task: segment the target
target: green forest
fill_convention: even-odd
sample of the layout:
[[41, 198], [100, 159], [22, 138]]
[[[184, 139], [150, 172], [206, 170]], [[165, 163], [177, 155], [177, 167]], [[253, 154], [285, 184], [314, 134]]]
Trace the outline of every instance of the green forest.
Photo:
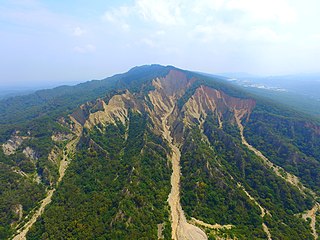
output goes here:
[[[309, 220], [302, 219], [302, 213], [313, 208], [319, 199], [320, 189], [320, 124], [319, 120], [247, 92], [225, 80], [178, 69], [171, 66], [152, 65], [133, 68], [128, 72], [98, 81], [91, 81], [71, 87], [65, 86], [49, 90], [42, 90], [28, 96], [17, 97], [0, 101], [0, 142], [3, 146], [18, 139], [23, 139], [11, 154], [6, 154], [4, 148], [0, 147], [0, 239], [10, 239], [30, 218], [39, 206], [49, 190], [55, 189], [51, 202], [27, 234], [27, 239], [171, 239], [171, 211], [168, 201], [168, 196], [171, 190], [171, 179], [172, 169], [170, 144], [179, 147], [181, 172], [180, 192], [182, 208], [189, 222], [194, 218], [209, 224], [233, 225], [229, 228], [214, 229], [198, 225], [207, 235], [209, 240], [218, 238], [241, 239], [268, 239], [267, 234], [263, 226], [267, 227], [273, 239], [292, 240], [314, 239]], [[221, 100], [214, 112], [203, 106], [197, 108], [194, 94], [200, 86], [208, 86], [237, 103], [250, 98], [254, 104], [248, 113], [241, 120], [248, 143], [260, 151], [274, 164], [283, 168], [281, 174], [291, 173], [298, 177], [307, 190], [303, 192], [280, 176], [242, 143], [239, 127], [235, 118], [235, 109], [228, 108], [227, 99]], [[116, 116], [116, 111], [106, 117], [113, 117], [114, 122], [99, 121], [91, 125], [85, 125], [91, 115], [100, 111], [105, 111], [102, 101], [107, 105], [112, 96], [128, 93], [123, 104], [127, 114], [122, 122]], [[170, 81], [165, 77], [172, 71], [178, 71], [187, 83], [181, 94], [168, 95], [164, 86], [158, 87], [152, 84], [153, 79]], [[186, 105], [191, 99], [195, 102], [192, 110], [201, 109], [206, 113], [194, 114], [190, 124], [186, 120], [188, 113]], [[59, 169], [63, 158], [69, 162], [64, 177], [59, 181]], [[173, 142], [169, 144], [164, 137], [164, 124], [169, 124]], [[68, 142], [78, 139], [74, 155], [67, 151]], [[316, 231], [320, 235], [320, 214], [318, 210], [316, 217]], [[167, 108], [173, 109], [167, 121], [162, 123]], [[151, 97], [150, 93], [157, 90], [157, 99]], [[76, 132], [77, 123], [82, 131]], [[57, 141], [54, 136], [60, 136]]]

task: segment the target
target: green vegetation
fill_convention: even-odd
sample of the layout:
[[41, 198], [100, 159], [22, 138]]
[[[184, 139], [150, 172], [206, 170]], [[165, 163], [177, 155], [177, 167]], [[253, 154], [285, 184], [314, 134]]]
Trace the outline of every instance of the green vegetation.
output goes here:
[[232, 224], [236, 226], [228, 233], [236, 236], [240, 239], [262, 239], [266, 238], [261, 226], [263, 220], [260, 216], [261, 212], [257, 206], [247, 198], [244, 192], [236, 185], [239, 181], [255, 199], [266, 209], [271, 213], [272, 217], [266, 215], [264, 219], [274, 239], [311, 239], [310, 230], [306, 222], [293, 215], [312, 207], [312, 199], [304, 196], [295, 188], [285, 182], [270, 170], [265, 168], [257, 157], [242, 146], [238, 137], [233, 136], [235, 125], [223, 126], [230, 131], [219, 129], [215, 118], [209, 117], [204, 126], [204, 132], [208, 138], [210, 145], [202, 137], [199, 130], [194, 129], [186, 133], [185, 140], [182, 150], [181, 162], [182, 166], [182, 201], [183, 207], [188, 215], [211, 223]]
[[261, 151], [273, 162], [282, 167], [287, 171], [296, 175], [301, 179], [303, 183], [320, 194], [320, 149], [316, 146], [320, 146], [320, 134], [317, 129], [320, 126], [315, 122], [310, 121], [298, 116], [286, 116], [269, 107], [267, 112], [266, 110], [267, 106], [263, 105], [258, 105], [250, 117], [250, 121], [246, 124], [245, 133], [248, 142]]
[[[283, 105], [288, 109], [288, 108], [293, 110], [291, 111], [298, 111], [303, 113], [314, 117], [318, 119], [320, 119], [320, 102], [308, 96], [294, 92], [285, 92], [281, 91], [281, 92], [270, 90], [255, 88], [245, 88], [244, 90], [249, 92], [255, 95], [256, 96], [262, 97], [266, 99], [268, 99], [268, 101], [272, 103], [277, 102]], [[318, 88], [319, 87], [315, 86], [314, 90], [315, 92]]]
[[77, 239], [157, 239], [157, 224], [164, 224], [165, 228], [163, 234], [167, 240], [171, 237], [171, 228], [169, 220], [169, 209], [166, 201], [170, 190], [170, 166], [167, 165], [166, 150], [162, 139], [156, 136], [147, 128], [149, 118], [136, 113], [130, 113], [127, 139], [124, 127], [120, 122], [116, 125], [101, 126], [92, 130], [82, 141], [75, 159], [71, 164], [66, 175], [51, 204], [45, 213], [28, 235], [28, 239], [57, 239], [71, 237]]
[[[14, 226], [22, 222], [20, 218], [20, 203], [23, 209], [22, 219], [38, 205], [45, 194], [45, 189], [55, 185], [59, 176], [58, 172], [60, 156], [68, 141], [54, 142], [51, 138], [53, 133], [71, 134], [69, 113], [83, 125], [90, 114], [102, 110], [102, 105], [97, 98], [107, 102], [116, 94], [121, 94], [129, 89], [139, 106], [139, 112], [134, 111], [128, 106], [129, 115], [124, 126], [120, 121], [108, 125], [98, 124], [91, 129], [85, 128], [71, 162], [62, 181], [57, 188], [49, 205], [28, 234], [28, 239], [158, 239], [157, 224], [165, 226], [162, 233], [165, 239], [171, 239], [170, 210], [167, 201], [171, 188], [170, 179], [172, 171], [168, 157], [170, 149], [148, 114], [143, 109], [144, 104], [155, 111], [147, 93], [154, 88], [151, 83], [154, 78], [164, 76], [175, 67], [153, 65], [134, 68], [128, 72], [100, 81], [92, 81], [72, 87], [65, 86], [50, 90], [39, 91], [30, 95], [0, 101], [0, 142], [5, 143], [17, 129], [20, 136], [27, 136], [13, 155], [6, 156], [0, 148], [0, 239], [10, 238], [14, 231]], [[205, 85], [222, 91], [229, 96], [240, 98], [250, 98], [254, 96], [220, 79], [183, 71], [189, 79], [196, 79], [177, 102], [177, 107], [170, 118], [178, 117], [173, 124], [174, 141], [181, 149], [181, 203], [187, 218], [193, 217], [210, 224], [233, 224], [231, 229], [205, 229], [210, 240], [218, 236], [242, 239], [266, 239], [267, 235], [262, 228], [262, 223], [267, 225], [273, 239], [312, 239], [310, 225], [298, 215], [315, 204], [312, 196], [304, 195], [295, 187], [289, 184], [264, 165], [261, 159], [242, 144], [232, 109], [221, 109], [223, 125], [220, 129], [216, 111], [208, 114], [200, 131], [198, 122], [190, 129], [183, 126], [184, 113], [179, 112], [200, 85]], [[243, 121], [245, 137], [250, 144], [259, 150], [273, 162], [299, 177], [304, 184], [320, 194], [320, 122], [295, 111], [271, 103], [255, 96], [256, 104], [248, 122]], [[22, 151], [28, 147], [34, 151], [37, 159], [30, 159]], [[57, 150], [57, 159], [52, 161], [47, 158], [53, 148]], [[263, 218], [258, 203], [268, 212]], [[42, 179], [39, 184], [34, 180], [38, 176]], [[318, 214], [317, 230], [320, 234]], [[256, 200], [251, 200], [248, 194]]]
[[[0, 163], [0, 192], [1, 196], [0, 201], [0, 239], [6, 239], [13, 234], [13, 230], [10, 225], [18, 222], [20, 213], [19, 206], [22, 205], [23, 216], [35, 207], [36, 207], [38, 201], [44, 197], [44, 189], [42, 185], [36, 183], [31, 180], [24, 177], [15, 172], [6, 164]], [[0, 158], [4, 159], [2, 151], [0, 151]]]
[[319, 240], [320, 238], [320, 212], [318, 211], [316, 215], [316, 227], [315, 225], [318, 236], [318, 239], [316, 240]]
[[[100, 81], [94, 80], [79, 84], [75, 86], [63, 86], [47, 90], [41, 90], [29, 95], [10, 98], [0, 101], [0, 125], [14, 127], [18, 124], [28, 125], [30, 120], [41, 118], [43, 116], [49, 116], [50, 119], [54, 119], [70, 113], [79, 105], [96, 99], [104, 96], [112, 91], [119, 91], [127, 89], [132, 92], [145, 92], [152, 88], [150, 82], [156, 77], [164, 76], [174, 67], [165, 67], [158, 65], [137, 67], [132, 69], [126, 73], [113, 76]], [[7, 124], [11, 122], [11, 126]]]
[[212, 224], [218, 223], [224, 225], [229, 224], [236, 225], [236, 236], [242, 239], [254, 239], [259, 238], [263, 239], [265, 235], [261, 227], [262, 221], [259, 215], [260, 211], [258, 207], [246, 197], [245, 193], [238, 188], [236, 182], [231, 179], [227, 172], [219, 165], [219, 161], [213, 150], [209, 146], [206, 142], [201, 139], [201, 135], [199, 130], [193, 130], [188, 135], [183, 146], [182, 151], [181, 163], [182, 169], [182, 177], [181, 181], [182, 187], [182, 206], [188, 216], [196, 218]]

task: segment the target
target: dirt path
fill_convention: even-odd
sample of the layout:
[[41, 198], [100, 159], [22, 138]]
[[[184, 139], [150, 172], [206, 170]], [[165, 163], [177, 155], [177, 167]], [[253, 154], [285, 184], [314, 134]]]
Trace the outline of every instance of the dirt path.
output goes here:
[[318, 203], [316, 203], [314, 207], [310, 210], [303, 214], [302, 217], [303, 219], [307, 220], [307, 218], [309, 218], [311, 219], [310, 226], [312, 230], [312, 234], [313, 234], [315, 240], [319, 239], [318, 238], [318, 235], [316, 229], [316, 214], [319, 210], [320, 212], [320, 204]]
[[244, 129], [244, 128], [241, 122], [241, 115], [242, 115], [241, 111], [234, 109], [234, 114], [238, 127], [239, 127], [242, 144], [246, 146], [250, 150], [254, 152], [259, 158], [263, 160], [264, 164], [272, 170], [275, 174], [283, 179], [289, 183], [297, 187], [304, 196], [306, 192], [312, 193], [312, 191], [303, 186], [303, 184], [299, 181], [298, 177], [292, 174], [287, 172], [282, 168], [274, 164], [258, 150], [248, 143], [245, 138], [243, 133]]
[[187, 222], [186, 218], [182, 209], [180, 202], [180, 177], [181, 173], [180, 168], [180, 151], [177, 146], [174, 145], [173, 140], [170, 134], [170, 127], [168, 121], [168, 117], [172, 114], [174, 107], [172, 107], [168, 113], [162, 118], [163, 136], [168, 142], [170, 147], [172, 151], [171, 160], [172, 158], [172, 166], [171, 187], [172, 185], [171, 191], [169, 195], [168, 200], [171, 209], [172, 231], [172, 239], [177, 240], [206, 240], [208, 239], [205, 233], [199, 228]]
[[250, 200], [251, 200], [259, 207], [261, 212], [260, 216], [263, 218], [266, 214], [270, 215], [269, 211], [268, 211], [261, 206], [256, 200], [256, 199], [253, 198], [246, 190], [242, 185], [241, 183], [236, 184], [243, 190]]
[[[50, 204], [53, 194], [54, 193], [56, 189], [54, 188], [47, 191], [46, 196], [41, 202], [40, 206], [35, 212], [32, 216], [30, 220], [26, 223], [19, 229], [17, 231], [17, 235], [12, 239], [15, 240], [25, 240], [28, 232], [35, 222], [37, 221], [38, 217], [42, 215], [47, 205]], [[64, 153], [63, 158], [60, 163], [59, 170], [59, 174], [60, 174], [59, 178], [57, 182], [57, 186], [60, 183], [64, 176], [70, 160], [69, 161], [68, 154], [72, 154], [75, 150], [76, 145], [80, 138], [81, 137], [77, 137], [77, 138], [69, 142], [66, 146], [66, 150]]]
[[262, 226], [264, 231], [267, 235], [267, 238], [268, 240], [272, 240], [271, 234], [266, 224], [264, 223], [262, 223]]
[[[259, 157], [263, 160], [266, 165], [272, 169], [276, 174], [277, 175], [283, 178], [287, 181], [289, 181], [281, 175], [279, 169], [281, 168], [276, 166], [259, 151], [249, 144], [246, 140], [244, 136], [243, 131], [244, 129], [242, 124], [241, 123], [241, 117], [239, 117], [243, 114], [235, 109], [234, 108], [235, 117], [238, 127], [239, 127], [242, 144], [246, 146], [252, 151]], [[245, 189], [239, 182], [237, 186], [241, 187], [248, 197], [260, 208], [261, 212], [260, 216], [263, 218], [266, 214], [271, 214], [261, 206]], [[267, 236], [268, 240], [272, 240], [272, 237], [270, 232], [266, 224], [263, 221], [262, 226], [262, 227]], [[298, 178], [294, 176], [296, 178], [294, 182], [290, 180], [290, 183], [298, 187], [298, 182], [299, 184]]]
[[191, 218], [191, 222], [195, 224], [201, 225], [201, 226], [212, 229], [230, 229], [234, 226], [229, 224], [228, 225], [214, 224], [214, 225], [206, 223], [200, 220], [193, 218]]
[[33, 215], [29, 221], [20, 229], [17, 232], [19, 233], [12, 239], [15, 240], [25, 240], [28, 232], [33, 225], [36, 221], [39, 216], [43, 213], [45, 208], [51, 201], [52, 196], [55, 190], [56, 189], [53, 189], [48, 191], [45, 198], [43, 199], [39, 208]]
[[[244, 129], [244, 128], [241, 122], [241, 118], [242, 114], [241, 111], [234, 109], [234, 114], [238, 127], [239, 127], [242, 144], [248, 147], [248, 149], [252, 151], [259, 157], [263, 160], [266, 166], [273, 170], [274, 173], [289, 183], [297, 187], [302, 194], [304, 195], [307, 193], [309, 193], [315, 197], [316, 195], [312, 190], [305, 187], [300, 181], [298, 177], [290, 173], [289, 173], [282, 168], [274, 164], [258, 150], [248, 143], [245, 138], [243, 133]], [[314, 239], [318, 239], [318, 235], [316, 231], [316, 215], [317, 211], [320, 211], [320, 204], [316, 203], [314, 207], [306, 213], [301, 216], [305, 219], [310, 218], [311, 220], [310, 224], [314, 238]], [[269, 238], [270, 233], [267, 232], [267, 226], [262, 225]]]
[[[252, 200], [260, 209], [261, 213], [260, 215], [262, 219], [266, 214], [267, 214], [271, 216], [271, 215], [268, 210], [267, 210], [260, 205], [257, 201], [257, 200], [252, 197], [246, 190], [242, 185], [241, 183], [237, 183], [238, 187], [242, 189], [251, 201]], [[262, 226], [262, 227], [264, 231], [267, 235], [268, 240], [272, 240], [272, 237], [270, 232], [266, 224], [263, 221]]]

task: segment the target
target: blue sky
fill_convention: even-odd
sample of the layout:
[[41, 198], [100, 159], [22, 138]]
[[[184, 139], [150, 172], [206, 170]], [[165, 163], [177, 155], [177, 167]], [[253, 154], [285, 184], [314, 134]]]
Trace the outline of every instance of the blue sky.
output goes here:
[[228, 72], [246, 72], [265, 75], [320, 72], [320, 17], [319, 13], [320, 1], [315, 0], [156, 0], [87, 1], [83, 0], [74, 1], [41, 0], [0, 0], [0, 86], [38, 84], [46, 82], [69, 82], [103, 78], [119, 72], [123, 72], [134, 66], [155, 63], [175, 66], [186, 69], [215, 73]]

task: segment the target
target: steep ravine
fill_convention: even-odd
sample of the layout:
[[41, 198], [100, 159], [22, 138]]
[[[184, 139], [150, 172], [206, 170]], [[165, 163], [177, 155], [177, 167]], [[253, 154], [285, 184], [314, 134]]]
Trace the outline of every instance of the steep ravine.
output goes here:
[[163, 133], [163, 137], [167, 140], [172, 151], [171, 159], [172, 161], [172, 170], [173, 170], [171, 178], [171, 192], [169, 195], [168, 200], [171, 210], [172, 232], [172, 239], [177, 240], [204, 240], [208, 239], [205, 233], [199, 228], [187, 222], [187, 221], [180, 203], [180, 177], [181, 173], [180, 168], [180, 156], [181, 156], [179, 148], [174, 144], [171, 136], [170, 127], [168, 121], [168, 117], [172, 114], [174, 107], [172, 107], [165, 115], [162, 119]]
[[[312, 193], [312, 191], [306, 188], [300, 181], [298, 177], [285, 171], [284, 169], [278, 166], [273, 163], [258, 150], [248, 143], [243, 134], [244, 128], [241, 122], [241, 118], [242, 114], [241, 111], [234, 109], [234, 115], [239, 129], [242, 142], [242, 144], [246, 146], [249, 150], [253, 151], [258, 157], [262, 159], [265, 165], [266, 166], [273, 170], [275, 174], [283, 179], [287, 182], [297, 187], [302, 194], [306, 194], [307, 192]], [[281, 173], [285, 173], [286, 174], [281, 174]]]
[[[290, 173], [289, 173], [282, 168], [278, 166], [273, 163], [258, 150], [248, 143], [244, 136], [244, 128], [241, 122], [241, 118], [243, 114], [241, 111], [234, 109], [234, 115], [240, 132], [240, 136], [242, 141], [242, 144], [246, 146], [249, 150], [253, 151], [258, 157], [262, 159], [266, 167], [272, 169], [275, 174], [283, 179], [290, 184], [298, 188], [301, 193], [301, 194], [306, 195], [304, 194], [309, 193], [316, 197], [316, 194], [310, 189], [309, 189], [303, 185], [300, 181], [298, 177]], [[319, 203], [316, 202], [315, 206], [309, 211], [301, 216], [305, 219], [309, 218], [311, 219], [310, 223], [310, 227], [315, 240], [319, 239], [318, 238], [318, 235], [316, 231], [315, 224], [316, 226], [316, 219], [315, 215], [316, 213], [319, 209]], [[263, 223], [263, 228], [266, 233], [267, 234], [269, 239], [270, 234], [268, 230], [266, 225]], [[285, 174], [281, 174], [283, 171]]]
[[[56, 190], [56, 188], [54, 188], [47, 191], [46, 196], [41, 202], [40, 207], [35, 211], [31, 217], [28, 222], [25, 223], [22, 227], [17, 230], [17, 235], [13, 237], [13, 240], [25, 240], [26, 236], [30, 229], [37, 220], [43, 213], [47, 205], [50, 204], [53, 195]], [[60, 175], [56, 185], [58, 186], [64, 176], [69, 163], [69, 159], [68, 155], [75, 152], [75, 148], [81, 136], [77, 136], [76, 138], [72, 140], [66, 145], [66, 149], [64, 152], [63, 158], [60, 163], [59, 172]]]

